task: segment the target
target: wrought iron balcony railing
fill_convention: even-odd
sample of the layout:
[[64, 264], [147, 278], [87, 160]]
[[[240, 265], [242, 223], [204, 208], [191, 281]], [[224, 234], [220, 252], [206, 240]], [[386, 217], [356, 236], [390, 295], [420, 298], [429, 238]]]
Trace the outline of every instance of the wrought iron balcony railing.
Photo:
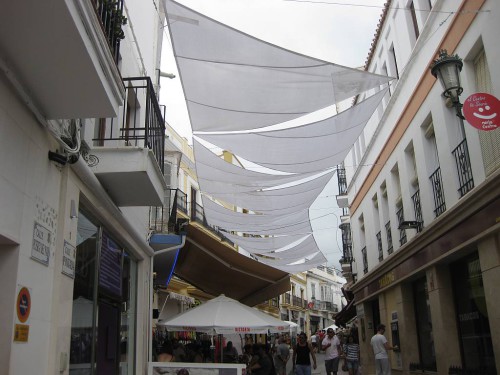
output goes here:
[[346, 195], [347, 193], [347, 182], [346, 173], [345, 169], [343, 165], [339, 165], [337, 168], [338, 185], [339, 191], [339, 195]]
[[459, 183], [459, 187], [458, 191], [461, 198], [467, 193], [474, 188], [474, 182], [472, 172], [467, 144], [467, 140], [465, 138], [452, 152], [455, 158], [457, 169]]
[[379, 231], [376, 235], [377, 244], [378, 248], [378, 257], [379, 261], [382, 261], [383, 259], [383, 251], [382, 238], [381, 231]]
[[416, 229], [417, 233], [422, 231], [423, 227], [423, 217], [422, 213], [420, 197], [419, 190], [417, 190], [413, 195], [411, 198], [413, 203], [414, 211], [415, 215], [415, 219], [419, 224]]
[[122, 26], [126, 24], [127, 20], [123, 14], [123, 0], [92, 0], [95, 11], [100, 21], [103, 33], [105, 34], [110, 49], [116, 64], [118, 64], [120, 55], [119, 53], [120, 41], [125, 38]]
[[361, 251], [362, 255], [363, 265], [363, 271], [365, 275], [368, 271], [368, 265], [367, 254], [367, 250], [365, 246]]
[[134, 77], [132, 78], [124, 78], [124, 82], [126, 87], [126, 98], [124, 102], [118, 118], [104, 119], [100, 119], [98, 125], [98, 137], [92, 139], [98, 147], [113, 143], [121, 145], [148, 148], [152, 150], [159, 167], [162, 173], [164, 172], [164, 156], [165, 130], [164, 117], [160, 109], [150, 77]]
[[435, 210], [434, 208], [435, 217], [439, 216], [446, 211], [446, 206], [442, 180], [440, 168], [439, 166], [431, 175], [429, 178], [432, 186], [434, 198], [434, 204]]
[[393, 246], [392, 237], [391, 224], [389, 220], [385, 225], [386, 234], [388, 247], [387, 252], [389, 255], [393, 253]]
[[[396, 213], [398, 221], [398, 225], [402, 225], [401, 224], [404, 220], [404, 212], [403, 207], [400, 207], [397, 211]], [[407, 241], [406, 229], [399, 229], [400, 235], [400, 246], [404, 245]]]

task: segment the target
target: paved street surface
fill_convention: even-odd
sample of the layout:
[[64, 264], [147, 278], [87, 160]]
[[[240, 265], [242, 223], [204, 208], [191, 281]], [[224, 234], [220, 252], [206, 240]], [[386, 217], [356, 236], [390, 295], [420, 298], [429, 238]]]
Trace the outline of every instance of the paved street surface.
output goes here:
[[[324, 361], [325, 361], [324, 357], [324, 353], [320, 353], [316, 353], [317, 368], [316, 369], [312, 369], [312, 375], [326, 375], [326, 371]], [[289, 374], [292, 368], [292, 359], [291, 357], [287, 364], [287, 374]], [[337, 375], [348, 375], [348, 372], [345, 372], [341, 370], [342, 361], [341, 361]]]

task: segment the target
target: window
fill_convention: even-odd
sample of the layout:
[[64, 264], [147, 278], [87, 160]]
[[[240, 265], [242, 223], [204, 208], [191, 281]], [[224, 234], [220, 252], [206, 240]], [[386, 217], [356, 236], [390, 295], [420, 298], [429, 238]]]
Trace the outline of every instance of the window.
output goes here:
[[395, 49], [393, 44], [390, 48], [389, 51], [389, 65], [390, 71], [388, 72], [392, 75], [390, 76], [395, 76], [398, 80], [399, 78], [399, 74], [396, 55]]
[[361, 251], [362, 255], [363, 265], [363, 271], [365, 275], [368, 271], [368, 267], [367, 252], [366, 245]]
[[446, 207], [444, 189], [441, 174], [437, 144], [432, 119], [427, 125], [423, 127], [424, 134], [426, 141], [424, 144], [425, 151], [427, 156], [426, 161], [429, 175], [429, 179], [433, 193], [434, 201], [434, 209], [435, 217], [437, 217], [446, 211]]
[[414, 2], [415, 1], [411, 1], [409, 5], [409, 9], [410, 11], [413, 28], [415, 39], [416, 40], [418, 39], [419, 35], [419, 31], [417, 17]]

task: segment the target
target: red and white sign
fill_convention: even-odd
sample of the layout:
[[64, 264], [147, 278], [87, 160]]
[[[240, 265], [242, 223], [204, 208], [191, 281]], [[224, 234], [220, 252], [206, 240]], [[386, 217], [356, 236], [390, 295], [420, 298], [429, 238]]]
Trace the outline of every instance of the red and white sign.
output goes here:
[[463, 112], [466, 119], [472, 126], [480, 130], [489, 131], [497, 129], [500, 125], [500, 101], [493, 95], [486, 93], [474, 93], [465, 100], [463, 107]]
[[27, 321], [30, 314], [31, 306], [31, 299], [29, 289], [23, 286], [19, 291], [16, 303], [16, 308], [17, 316], [20, 322], [24, 323]]

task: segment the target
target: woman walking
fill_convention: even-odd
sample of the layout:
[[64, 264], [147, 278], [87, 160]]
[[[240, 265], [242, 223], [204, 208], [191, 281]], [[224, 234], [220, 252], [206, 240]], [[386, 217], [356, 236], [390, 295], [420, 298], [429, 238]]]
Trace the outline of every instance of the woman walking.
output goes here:
[[298, 337], [298, 341], [293, 350], [293, 355], [292, 359], [293, 363], [293, 368], [296, 374], [297, 375], [311, 375], [311, 357], [313, 361], [313, 369], [317, 369], [316, 357], [311, 344], [307, 342], [307, 337], [305, 333], [301, 332]]
[[360, 353], [360, 349], [359, 344], [356, 343], [353, 336], [349, 336], [348, 341], [345, 352], [346, 356], [347, 367], [350, 375], [356, 375], [359, 368]]

